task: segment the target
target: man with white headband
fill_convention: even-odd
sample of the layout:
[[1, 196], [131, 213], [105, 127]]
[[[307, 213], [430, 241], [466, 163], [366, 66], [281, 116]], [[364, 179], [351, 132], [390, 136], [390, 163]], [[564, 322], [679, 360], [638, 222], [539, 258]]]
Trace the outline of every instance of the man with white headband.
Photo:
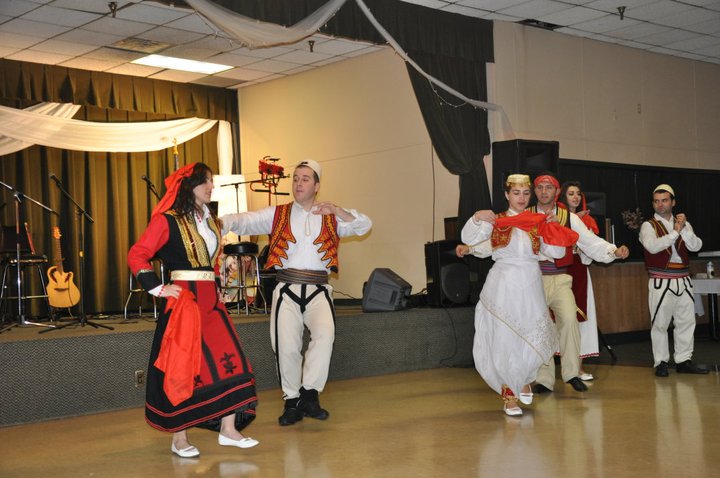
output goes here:
[[[567, 271], [567, 267], [574, 262], [572, 248], [568, 248], [565, 257], [557, 259], [540, 255], [540, 265], [547, 304], [553, 314], [559, 338], [561, 361], [561, 373], [563, 381], [572, 386], [575, 391], [584, 392], [588, 389], [579, 377], [580, 363], [580, 337], [576, 303], [572, 290], [572, 278]], [[544, 174], [535, 178], [534, 183], [537, 205], [530, 208], [531, 212], [541, 212], [547, 214], [549, 221], [556, 221], [578, 233], [579, 236], [576, 247], [595, 262], [609, 263], [618, 258], [625, 259], [630, 253], [626, 246], [618, 247], [602, 239], [589, 230], [578, 216], [557, 204], [560, 191], [560, 183], [552, 174]], [[534, 390], [537, 393], [553, 391], [555, 379], [555, 365], [552, 359], [539, 369]]]
[[654, 216], [642, 224], [639, 239], [644, 248], [645, 262], [649, 277], [649, 307], [651, 322], [651, 338], [654, 360], [655, 376], [668, 377], [669, 348], [667, 328], [674, 319], [674, 358], [677, 373], [707, 374], [708, 370], [697, 366], [691, 361], [694, 345], [695, 315], [692, 283], [689, 274], [689, 251], [694, 252], [701, 250], [702, 242], [695, 234], [685, 215], [681, 213], [673, 216], [672, 209], [675, 205], [675, 194], [673, 188], [665, 183], [656, 187], [653, 192], [653, 202]]
[[[328, 274], [338, 270], [338, 249], [341, 237], [366, 234], [372, 226], [371, 219], [352, 209], [344, 209], [330, 202], [315, 202], [322, 175], [321, 167], [316, 161], [308, 159], [300, 162], [294, 171], [292, 189], [294, 202], [278, 206], [272, 206], [258, 211], [223, 216], [223, 234], [231, 231], [241, 235], [256, 235], [269, 234], [269, 253], [265, 267], [277, 269], [277, 285], [273, 293], [270, 323], [271, 343], [276, 356], [277, 368], [285, 402], [283, 414], [278, 419], [281, 426], [292, 425], [306, 416], [322, 420], [329, 418], [328, 411], [320, 407], [318, 395], [323, 390], [327, 380], [335, 333], [335, 314], [332, 296], [333, 289], [328, 283]], [[303, 333], [306, 326], [310, 333], [310, 343], [303, 357]]]

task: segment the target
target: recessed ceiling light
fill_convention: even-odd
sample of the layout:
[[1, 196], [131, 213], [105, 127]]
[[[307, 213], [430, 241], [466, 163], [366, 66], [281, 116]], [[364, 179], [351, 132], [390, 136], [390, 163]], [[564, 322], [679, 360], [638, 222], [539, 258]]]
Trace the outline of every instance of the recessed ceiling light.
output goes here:
[[201, 73], [212, 74], [234, 68], [231, 66], [211, 63], [159, 55], [149, 55], [135, 60], [134, 59], [131, 63], [163, 68]]

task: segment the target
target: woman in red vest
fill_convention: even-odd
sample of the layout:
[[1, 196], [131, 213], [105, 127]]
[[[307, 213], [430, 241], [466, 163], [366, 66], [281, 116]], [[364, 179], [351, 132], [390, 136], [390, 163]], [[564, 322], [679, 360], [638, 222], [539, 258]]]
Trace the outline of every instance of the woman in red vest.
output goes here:
[[[582, 359], [588, 357], [595, 357], [599, 355], [599, 348], [596, 311], [591, 278], [587, 266], [593, 261], [575, 247], [573, 256], [574, 262], [566, 269], [572, 277], [572, 289], [577, 308], [577, 317], [579, 322], [580, 340], [580, 372], [578, 376], [582, 381], [591, 381], [595, 377], [582, 369]], [[586, 199], [579, 181], [568, 181], [562, 184], [560, 199], [570, 212], [574, 213], [580, 218], [587, 228], [595, 234], [600, 232], [597, 224], [590, 214], [586, 204]]]

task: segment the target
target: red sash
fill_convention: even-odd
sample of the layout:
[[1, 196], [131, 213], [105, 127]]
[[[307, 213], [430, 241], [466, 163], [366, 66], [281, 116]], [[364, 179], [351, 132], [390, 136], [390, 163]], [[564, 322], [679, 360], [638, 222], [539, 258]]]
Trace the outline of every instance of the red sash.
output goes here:
[[525, 211], [514, 216], [506, 216], [496, 219], [495, 227], [507, 228], [508, 227], [516, 227], [527, 232], [534, 227], [538, 226], [538, 233], [546, 244], [565, 247], [570, 247], [576, 243], [579, 236], [576, 232], [569, 228], [564, 227], [556, 222], [546, 222], [547, 216], [541, 213], [533, 213], [529, 211]]

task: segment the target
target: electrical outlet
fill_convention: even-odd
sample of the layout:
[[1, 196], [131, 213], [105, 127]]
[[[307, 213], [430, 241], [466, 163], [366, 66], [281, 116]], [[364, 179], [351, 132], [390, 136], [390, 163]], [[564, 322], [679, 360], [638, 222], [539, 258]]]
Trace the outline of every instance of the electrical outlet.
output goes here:
[[137, 388], [141, 388], [144, 386], [145, 382], [145, 371], [143, 370], [136, 370], [134, 374], [135, 380], [135, 387]]

